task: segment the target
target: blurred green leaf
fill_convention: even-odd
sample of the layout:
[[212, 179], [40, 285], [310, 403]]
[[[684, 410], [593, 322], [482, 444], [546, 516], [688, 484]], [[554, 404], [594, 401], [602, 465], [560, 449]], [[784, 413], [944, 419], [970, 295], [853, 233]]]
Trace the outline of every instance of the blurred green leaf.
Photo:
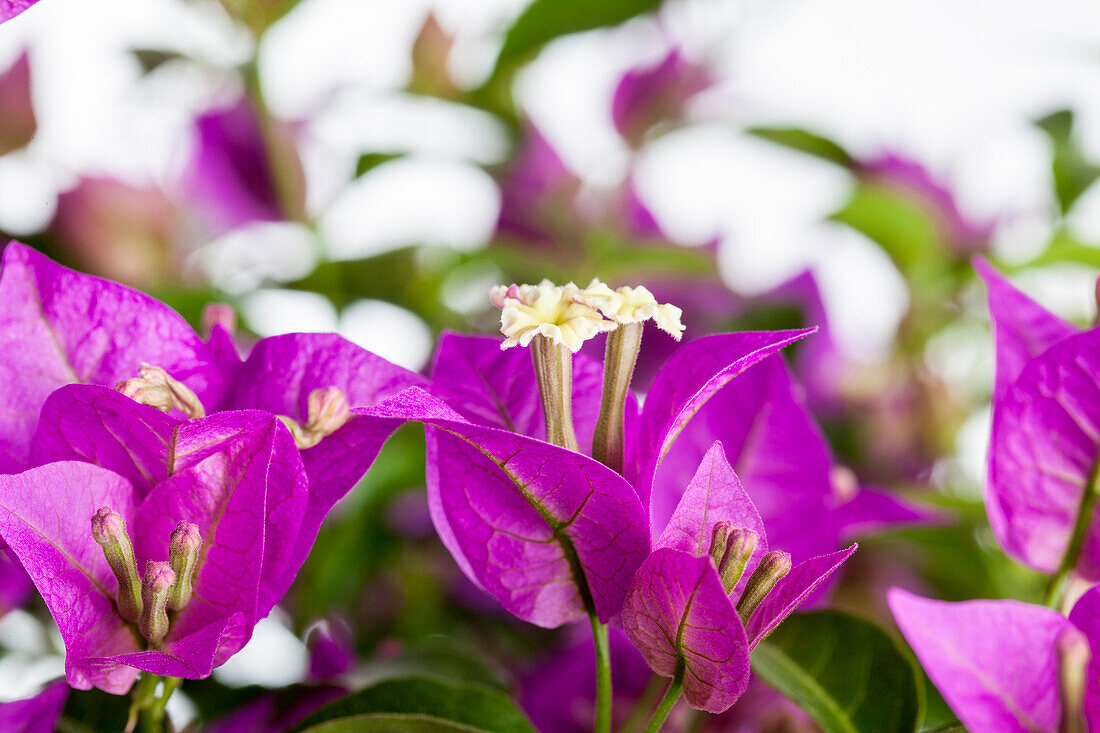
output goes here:
[[361, 155], [357, 161], [355, 173], [355, 177], [358, 178], [381, 165], [401, 157], [405, 154], [398, 152], [383, 153], [381, 152], [372, 152]]
[[940, 243], [935, 224], [919, 205], [902, 194], [868, 182], [859, 182], [847, 204], [829, 218], [850, 226], [879, 244], [887, 253], [903, 273], [908, 275], [944, 269], [948, 258], [947, 253]]
[[804, 129], [795, 127], [754, 127], [746, 130], [746, 132], [774, 143], [848, 167], [854, 164], [852, 156], [842, 147], [834, 141]]
[[132, 49], [131, 52], [142, 68], [143, 74], [149, 74], [160, 66], [167, 62], [183, 58], [179, 52], [154, 49]]
[[752, 656], [753, 671], [803, 709], [828, 733], [912, 733], [921, 721], [924, 705], [921, 673], [914, 660], [885, 632], [870, 622], [835, 611], [823, 611], [792, 616], [755, 649]]
[[1014, 270], [1054, 264], [1068, 263], [1083, 265], [1094, 268], [1100, 268], [1100, 247], [1080, 241], [1062, 227], [1053, 234], [1047, 247], [1038, 257], [1022, 266], [1009, 268]]
[[500, 673], [492, 668], [482, 655], [482, 651], [457, 638], [440, 636], [432, 636], [414, 648], [395, 658], [372, 661], [361, 670], [364, 679], [372, 682], [399, 677], [440, 676], [456, 681], [479, 684], [506, 692], [507, 688]]
[[122, 730], [126, 724], [130, 700], [127, 696], [110, 694], [94, 688], [90, 690], [71, 690], [62, 715], [62, 724], [70, 726], [69, 730], [80, 731]]
[[565, 35], [619, 24], [658, 7], [662, 0], [548, 0], [533, 0], [508, 30], [491, 75], [482, 86], [468, 95], [466, 102], [495, 114], [514, 128], [518, 126], [516, 113], [511, 95], [511, 83], [518, 68], [532, 58], [538, 50], [551, 41]]
[[499, 70], [527, 57], [550, 41], [564, 35], [618, 24], [656, 8], [662, 0], [602, 0], [596, 3], [589, 0], [534, 0], [523, 12], [508, 31], [496, 62], [496, 69]]
[[363, 714], [321, 723], [306, 730], [312, 733], [478, 733], [485, 730], [426, 716], [406, 714]]
[[1052, 163], [1055, 191], [1062, 213], [1066, 213], [1100, 175], [1100, 168], [1086, 159], [1074, 134], [1074, 113], [1069, 110], [1060, 110], [1038, 120], [1034, 123], [1047, 134], [1053, 146]]
[[294, 731], [485, 731], [493, 733], [534, 733], [534, 729], [509, 698], [499, 690], [471, 683], [461, 683], [429, 677], [409, 677], [382, 682], [329, 704], [308, 717]]

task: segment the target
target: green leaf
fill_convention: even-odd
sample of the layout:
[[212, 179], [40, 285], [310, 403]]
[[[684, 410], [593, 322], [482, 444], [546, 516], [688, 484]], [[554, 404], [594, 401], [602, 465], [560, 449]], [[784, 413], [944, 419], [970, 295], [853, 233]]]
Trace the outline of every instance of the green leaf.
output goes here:
[[331, 703], [306, 718], [295, 730], [332, 733], [347, 731], [408, 731], [412, 732], [479, 731], [490, 733], [534, 733], [534, 728], [506, 695], [497, 689], [473, 683], [463, 683], [424, 676], [386, 680]]
[[555, 38], [572, 33], [616, 25], [655, 8], [660, 4], [661, 0], [601, 0], [597, 3], [590, 0], [533, 0], [508, 31], [496, 63], [496, 69], [500, 70], [527, 56]]
[[309, 733], [480, 733], [484, 730], [428, 716], [401, 714], [364, 714], [325, 722], [308, 728]]
[[1034, 123], [1047, 134], [1053, 145], [1052, 168], [1056, 193], [1062, 213], [1066, 213], [1083, 193], [1100, 177], [1100, 168], [1086, 159], [1074, 133], [1074, 114], [1068, 110], [1060, 110], [1038, 120]]
[[909, 277], [930, 274], [945, 268], [950, 258], [942, 243], [934, 221], [920, 205], [902, 193], [869, 182], [860, 182], [855, 188], [850, 199], [842, 209], [831, 216], [833, 220], [849, 225], [877, 243], [884, 249], [901, 271]]
[[845, 149], [835, 142], [827, 138], [801, 128], [791, 127], [755, 127], [745, 131], [750, 134], [762, 138], [771, 142], [845, 166], [851, 166], [854, 162], [852, 157]]
[[836, 611], [823, 611], [792, 616], [755, 649], [752, 656], [753, 671], [803, 709], [828, 733], [913, 733], [921, 721], [924, 706], [921, 673], [914, 660], [887, 634], [872, 623]]
[[378, 166], [403, 156], [403, 153], [397, 152], [372, 152], [363, 154], [358, 158], [355, 173], [356, 178], [361, 177]]
[[1053, 264], [1066, 263], [1078, 264], [1093, 268], [1100, 268], [1100, 247], [1092, 244], [1080, 241], [1062, 227], [1053, 234], [1046, 250], [1036, 258], [1020, 269]]

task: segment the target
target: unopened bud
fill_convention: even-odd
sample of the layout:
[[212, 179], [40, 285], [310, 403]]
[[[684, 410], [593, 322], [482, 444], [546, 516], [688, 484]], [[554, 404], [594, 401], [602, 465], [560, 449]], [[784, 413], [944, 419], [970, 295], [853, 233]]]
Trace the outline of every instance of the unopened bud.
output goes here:
[[314, 430], [328, 435], [336, 431], [346, 423], [349, 417], [350, 409], [348, 402], [342, 390], [334, 386], [326, 388], [313, 390], [308, 397], [308, 412], [309, 426]]
[[193, 590], [193, 578], [203, 542], [197, 526], [191, 523], [181, 521], [171, 534], [170, 542], [169, 565], [177, 578], [168, 599], [168, 607], [174, 610], [180, 610], [189, 603]]
[[131, 622], [137, 622], [142, 614], [142, 589], [131, 542], [122, 516], [109, 507], [104, 506], [97, 510], [91, 521], [92, 538], [101, 546], [105, 557], [118, 583], [116, 603], [120, 616]]
[[289, 429], [299, 449], [313, 448], [326, 437], [335, 432], [346, 423], [350, 416], [350, 406], [343, 392], [337, 386], [313, 390], [308, 397], [308, 422], [303, 425], [286, 416], [279, 416]]
[[1087, 730], [1083, 712], [1087, 667], [1091, 654], [1090, 646], [1085, 636], [1075, 629], [1069, 628], [1057, 640], [1057, 652], [1059, 660], [1059, 683], [1062, 712], [1058, 733], [1083, 733]]
[[781, 551], [772, 551], [765, 555], [749, 578], [737, 606], [737, 611], [742, 621], [746, 623], [753, 612], [781, 579], [789, 573], [792, 567], [791, 557], [788, 553]]
[[143, 363], [139, 372], [139, 377], [121, 381], [116, 384], [116, 390], [140, 403], [154, 407], [166, 413], [176, 408], [192, 419], [205, 417], [205, 409], [195, 393], [183, 383], [175, 379], [162, 368]]
[[232, 306], [226, 303], [213, 302], [205, 305], [201, 315], [201, 321], [204, 332], [208, 337], [216, 324], [223, 327], [230, 336], [236, 332], [237, 320], [236, 313]]
[[746, 567], [759, 543], [759, 535], [751, 530], [731, 527], [727, 522], [718, 522], [713, 529], [710, 555], [719, 573], [723, 586], [727, 593], [731, 592], [740, 580]]
[[166, 637], [169, 630], [169, 621], [166, 608], [169, 596], [176, 581], [176, 576], [168, 562], [148, 561], [142, 581], [142, 594], [143, 608], [139, 622], [139, 631], [155, 647]]

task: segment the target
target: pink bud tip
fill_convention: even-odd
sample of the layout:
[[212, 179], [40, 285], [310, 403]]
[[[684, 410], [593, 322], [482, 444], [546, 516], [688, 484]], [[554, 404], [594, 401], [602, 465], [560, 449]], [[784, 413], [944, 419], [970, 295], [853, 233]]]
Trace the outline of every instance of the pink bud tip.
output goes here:
[[91, 525], [93, 537], [98, 543], [114, 540], [126, 535], [125, 520], [109, 506], [103, 506], [98, 509], [91, 519]]

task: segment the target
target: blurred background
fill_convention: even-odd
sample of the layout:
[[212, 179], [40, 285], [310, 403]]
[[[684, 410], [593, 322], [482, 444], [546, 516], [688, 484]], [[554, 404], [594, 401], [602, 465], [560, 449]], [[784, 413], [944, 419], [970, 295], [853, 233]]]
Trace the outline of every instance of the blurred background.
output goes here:
[[[793, 354], [792, 366], [849, 482], [878, 487], [920, 507], [922, 521], [869, 534], [835, 594], [837, 604], [885, 622], [882, 588], [898, 583], [944, 598], [1037, 597], [1040, 578], [1005, 558], [989, 532], [981, 499], [993, 358], [983, 289], [970, 268], [971, 257], [984, 254], [1048, 309], [1083, 324], [1095, 319], [1095, 278], [1100, 262], [1100, 39], [1100, 5], [1082, 1], [902, 0], [607, 0], [405, 0], [44, 0], [0, 28], [0, 241], [19, 238], [69, 266], [139, 287], [174, 306], [201, 330], [207, 301], [232, 304], [239, 342], [291, 331], [334, 331], [405, 367], [428, 370], [435, 338], [444, 329], [492, 333], [498, 317], [485, 295], [492, 284], [552, 279], [648, 285], [660, 298], [684, 307], [688, 338], [726, 330], [819, 325], [820, 331]], [[512, 685], [550, 649], [571, 639], [514, 623], [465, 582], [434, 536], [423, 499], [423, 437], [409, 427], [395, 435], [362, 485], [335, 511], [282, 611], [259, 628], [251, 650], [172, 701], [177, 721], [211, 716], [261, 692], [307, 680], [320, 643], [361, 660], [339, 670], [369, 676], [394, 665], [485, 664], [484, 675]], [[34, 604], [0, 618], [0, 696], [18, 698], [61, 669], [57, 639]], [[654, 338], [637, 375], [640, 391], [672, 345]]]

